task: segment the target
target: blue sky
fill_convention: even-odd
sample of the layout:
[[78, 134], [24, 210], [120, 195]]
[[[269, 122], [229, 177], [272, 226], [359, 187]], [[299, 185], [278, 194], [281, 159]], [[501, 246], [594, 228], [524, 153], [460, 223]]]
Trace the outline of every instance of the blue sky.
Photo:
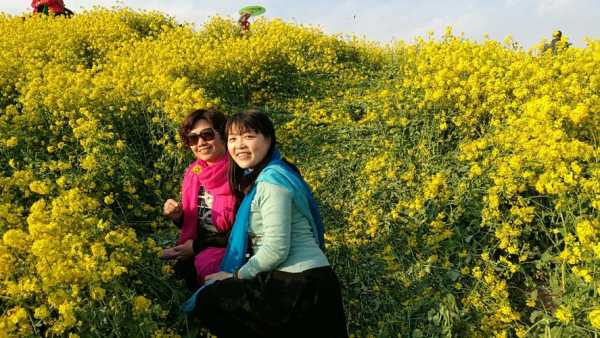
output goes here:
[[[527, 48], [545, 38], [550, 38], [552, 32], [560, 28], [575, 46], [584, 47], [586, 37], [600, 39], [600, 0], [448, 0], [423, 0], [419, 1], [397, 0], [365, 0], [325, 1], [312, 0], [284, 1], [267, 0], [254, 2], [226, 0], [200, 1], [184, 0], [64, 0], [67, 6], [76, 12], [91, 8], [96, 5], [105, 7], [124, 6], [133, 8], [158, 10], [170, 14], [180, 21], [193, 22], [198, 26], [210, 17], [216, 15], [236, 17], [238, 9], [246, 5], [260, 4], [267, 8], [266, 17], [278, 18], [303, 24], [320, 26], [327, 33], [354, 34], [361, 37], [382, 42], [397, 40], [411, 41], [416, 36], [422, 36], [432, 30], [439, 36], [447, 26], [452, 26], [455, 33], [464, 32], [466, 37], [480, 40], [486, 32], [492, 39], [501, 40], [509, 34]], [[0, 11], [16, 15], [29, 10], [30, 0], [0, 0]]]

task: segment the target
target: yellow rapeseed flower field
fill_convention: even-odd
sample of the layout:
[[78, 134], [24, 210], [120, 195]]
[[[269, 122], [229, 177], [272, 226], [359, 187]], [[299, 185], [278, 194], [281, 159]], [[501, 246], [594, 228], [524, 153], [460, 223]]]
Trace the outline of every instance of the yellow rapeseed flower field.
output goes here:
[[186, 318], [178, 307], [189, 296], [184, 285], [172, 277], [172, 266], [159, 260], [158, 252], [175, 239], [177, 230], [160, 215], [163, 201], [178, 194], [182, 171], [192, 158], [180, 144], [175, 128], [190, 109], [220, 105], [229, 113], [252, 106], [266, 110], [276, 121], [283, 154], [298, 165], [315, 192], [326, 226], [327, 254], [341, 280], [350, 333], [355, 337], [430, 336], [592, 336], [600, 333], [600, 41], [588, 41], [586, 48], [569, 47], [565, 39], [550, 51], [535, 47], [527, 52], [509, 40], [473, 42], [451, 33], [388, 45], [329, 36], [316, 29], [274, 20], [259, 20], [245, 33], [230, 19], [214, 18], [196, 30], [160, 13], [97, 9], [70, 18], [41, 16], [21, 17], [0, 15], [0, 336], [151, 336], [158, 337], [193, 336], [204, 332], [193, 318]]

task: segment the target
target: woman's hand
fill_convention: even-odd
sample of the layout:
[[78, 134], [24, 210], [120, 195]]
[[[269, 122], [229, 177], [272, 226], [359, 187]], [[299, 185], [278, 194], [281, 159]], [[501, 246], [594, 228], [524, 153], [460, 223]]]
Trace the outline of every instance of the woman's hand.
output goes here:
[[184, 243], [180, 245], [174, 247], [174, 249], [178, 254], [178, 258], [185, 259], [191, 258], [195, 256], [195, 254], [193, 248], [193, 240], [189, 239], [191, 240], [188, 240]]
[[182, 216], [182, 209], [180, 203], [179, 203], [173, 199], [168, 199], [164, 204], [163, 211], [163, 215], [169, 218], [174, 221], [175, 221], [179, 220]]
[[208, 275], [205, 278], [206, 281], [213, 280], [215, 281], [227, 279], [233, 277], [232, 273], [221, 271], [216, 273]]
[[164, 259], [185, 259], [192, 258], [195, 254], [193, 250], [193, 240], [189, 239], [184, 243], [171, 248], [164, 249], [161, 258]]
[[166, 248], [168, 249], [164, 249], [160, 258], [165, 260], [176, 259], [177, 259], [178, 255], [178, 253], [173, 249], [175, 248]]

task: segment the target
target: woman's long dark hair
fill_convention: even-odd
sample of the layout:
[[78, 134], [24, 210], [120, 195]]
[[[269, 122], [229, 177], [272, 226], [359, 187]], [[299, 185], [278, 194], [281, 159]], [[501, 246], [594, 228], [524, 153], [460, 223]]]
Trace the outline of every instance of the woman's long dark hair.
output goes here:
[[[241, 201], [246, 193], [246, 189], [254, 184], [259, 174], [266, 166], [269, 162], [275, 150], [277, 145], [274, 125], [270, 118], [263, 112], [258, 110], [253, 109], [241, 112], [234, 115], [229, 118], [225, 127], [225, 140], [227, 140], [230, 132], [235, 130], [239, 134], [250, 131], [262, 134], [262, 135], [271, 139], [268, 151], [265, 156], [252, 171], [251, 173], [244, 175], [245, 170], [239, 167], [235, 162], [231, 156], [229, 156], [229, 181], [233, 194]], [[296, 166], [283, 159], [288, 164], [299, 174], [301, 174]]]

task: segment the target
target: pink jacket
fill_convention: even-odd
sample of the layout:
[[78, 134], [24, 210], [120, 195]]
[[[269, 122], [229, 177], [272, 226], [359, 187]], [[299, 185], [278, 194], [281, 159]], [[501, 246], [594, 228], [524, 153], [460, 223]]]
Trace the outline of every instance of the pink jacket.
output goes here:
[[[182, 187], [183, 224], [177, 244], [182, 244], [188, 240], [197, 238], [197, 224], [198, 220], [197, 211], [200, 186], [203, 186], [206, 191], [213, 196], [212, 215], [212, 221], [217, 230], [221, 232], [228, 231], [234, 223], [236, 199], [230, 188], [227, 175], [229, 166], [228, 158], [224, 155], [223, 159], [209, 166], [205, 161], [198, 160], [192, 163], [185, 171]], [[219, 271], [221, 262], [227, 248], [209, 247], [198, 253], [195, 257], [194, 262], [197, 272], [198, 282], [202, 284], [206, 276]]]

